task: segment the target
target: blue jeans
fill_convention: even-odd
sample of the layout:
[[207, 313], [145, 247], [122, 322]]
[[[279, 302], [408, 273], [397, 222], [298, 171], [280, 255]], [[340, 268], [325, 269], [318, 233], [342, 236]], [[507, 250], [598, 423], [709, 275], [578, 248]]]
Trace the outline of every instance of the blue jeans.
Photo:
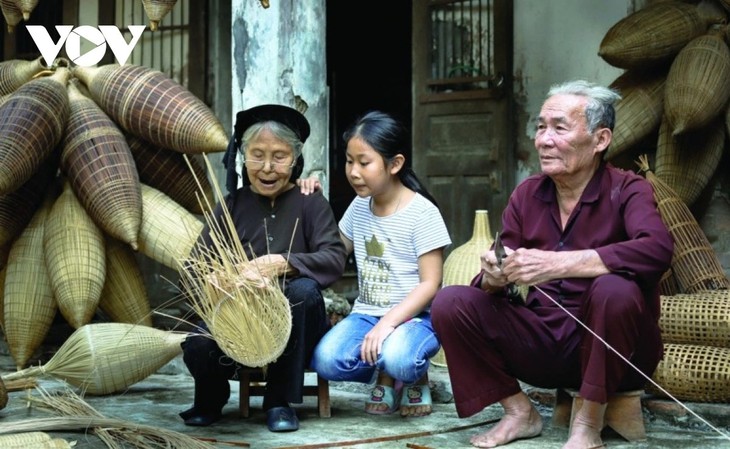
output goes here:
[[329, 330], [316, 346], [311, 364], [312, 369], [325, 379], [336, 381], [351, 381], [369, 383], [373, 381], [379, 369], [394, 379], [400, 380], [405, 384], [413, 384], [427, 373], [429, 366], [429, 359], [438, 352], [440, 345], [431, 323], [430, 312], [424, 312], [401, 324], [384, 341], [381, 353], [375, 365], [371, 365], [361, 359], [360, 350], [365, 336], [381, 318], [357, 313], [352, 313]]

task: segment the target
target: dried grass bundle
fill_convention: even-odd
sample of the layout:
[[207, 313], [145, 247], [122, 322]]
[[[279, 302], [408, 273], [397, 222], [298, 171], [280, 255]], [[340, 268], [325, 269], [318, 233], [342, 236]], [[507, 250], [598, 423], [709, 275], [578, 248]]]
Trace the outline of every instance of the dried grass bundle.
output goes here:
[[1, 376], [4, 381], [44, 375], [50, 375], [63, 380], [89, 394], [96, 395], [103, 395], [122, 391], [152, 374], [182, 351], [180, 344], [189, 334], [162, 330], [146, 326], [123, 323], [93, 323], [82, 326], [72, 333], [48, 362], [40, 366], [34, 366]]
[[176, 4], [177, 0], [142, 0], [143, 6], [146, 14], [150, 20], [150, 31], [156, 31], [164, 16], [170, 12]]
[[152, 326], [151, 309], [149, 300], [144, 282], [143, 276], [133, 250], [127, 245], [107, 235], [106, 242], [106, 262], [107, 270], [105, 282], [101, 295], [99, 307], [112, 321]]
[[[283, 352], [291, 332], [291, 312], [288, 300], [283, 294], [275, 273], [264, 273], [255, 263], [250, 261], [237, 235], [236, 227], [227, 209], [219, 186], [213, 181], [216, 196], [223, 206], [223, 213], [220, 221], [213, 216], [211, 203], [206, 205], [205, 218], [213, 245], [209, 248], [198, 243], [188, 257], [182, 261], [181, 277], [184, 293], [195, 311], [207, 325], [211, 334], [223, 352], [236, 361], [250, 367], [262, 367], [276, 360]], [[205, 162], [209, 172], [213, 170], [206, 156]]]

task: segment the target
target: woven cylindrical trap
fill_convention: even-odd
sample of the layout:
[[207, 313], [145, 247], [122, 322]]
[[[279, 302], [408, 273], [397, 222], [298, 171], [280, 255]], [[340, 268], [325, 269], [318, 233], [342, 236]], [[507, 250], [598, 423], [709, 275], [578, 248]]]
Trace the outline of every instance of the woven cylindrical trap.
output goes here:
[[[655, 382], [679, 400], [714, 403], [730, 401], [730, 349], [710, 346], [666, 343], [664, 347], [664, 356], [657, 367], [652, 377]], [[647, 391], [660, 396], [666, 396], [651, 384], [647, 384]]]
[[67, 181], [62, 193], [54, 204], [48, 216], [44, 236], [45, 262], [60, 312], [72, 327], [77, 328], [90, 322], [97, 308], [105, 279], [106, 269], [104, 238], [101, 231], [87, 213], [76, 197]]
[[139, 178], [135, 163], [125, 137], [115, 124], [94, 101], [82, 94], [72, 81], [68, 86], [70, 112], [62, 144], [61, 169], [66, 175], [76, 196], [95, 223], [108, 234], [127, 243], [136, 250], [142, 211], [142, 204]]
[[66, 123], [69, 111], [68, 96], [66, 92], [66, 83], [69, 76], [68, 69], [58, 68], [54, 75], [29, 81], [15, 91], [7, 101], [0, 106], [0, 180], [0, 194], [8, 193], [18, 188], [32, 176], [53, 151], [61, 139]]
[[150, 31], [156, 31], [160, 23], [164, 17], [166, 15], [171, 11], [178, 0], [142, 0], [143, 6], [146, 14], [150, 20]]
[[481, 266], [480, 255], [488, 250], [494, 241], [489, 228], [489, 218], [487, 210], [476, 210], [475, 213], [472, 237], [467, 242], [453, 250], [444, 262], [444, 268], [443, 285], [468, 285], [471, 280], [480, 272]]
[[[45, 68], [40, 57], [30, 61], [16, 59], [0, 62], [0, 96], [12, 93], [24, 84], [29, 81], [37, 74]], [[7, 0], [0, 0], [0, 4], [3, 8], [4, 13]], [[10, 27], [10, 21], [8, 21], [8, 27]]]
[[8, 258], [3, 299], [4, 331], [10, 354], [18, 368], [24, 368], [47, 336], [57, 312], [57, 304], [54, 297], [50, 278], [45, 264], [44, 241], [45, 223], [53, 203], [53, 198], [48, 198], [40, 207], [26, 227], [12, 245]]
[[183, 86], [159, 71], [145, 67], [129, 64], [121, 65], [111, 64], [99, 67], [75, 67], [73, 73], [87, 86], [94, 101], [120, 126], [126, 131], [162, 147], [185, 153], [221, 152], [226, 150], [229, 139], [225, 129], [209, 107]]
[[691, 40], [705, 32], [708, 24], [694, 5], [677, 2], [656, 2], [625, 17], [612, 26], [605, 35], [599, 47], [598, 55], [613, 66], [627, 69], [640, 68], [670, 60]]
[[723, 113], [730, 97], [730, 51], [723, 37], [717, 31], [693, 39], [679, 53], [674, 60], [667, 75], [664, 104], [665, 116], [669, 123], [673, 134], [677, 135], [687, 131], [702, 128]]
[[680, 293], [680, 287], [678, 282], [671, 268], [669, 268], [663, 275], [659, 283], [659, 291], [661, 295], [669, 295], [667, 296], [675, 295]]
[[[205, 197], [211, 205], [215, 205], [212, 187], [208, 179], [205, 169], [194, 156], [188, 158], [192, 171], [186, 162], [183, 154], [178, 152], [158, 147], [135, 136], [128, 134], [127, 139], [139, 173], [140, 181], [161, 191], [192, 213], [202, 215], [204, 211], [198, 198], [202, 189], [205, 193]], [[196, 182], [196, 178], [200, 183], [200, 188]], [[207, 204], [203, 200], [203, 205]]]
[[130, 246], [107, 235], [106, 240], [106, 265], [107, 269], [105, 281], [98, 306], [112, 321], [152, 326], [151, 310], [147, 291], [142, 273], [134, 253]]
[[655, 157], [655, 175], [667, 184], [688, 206], [692, 206], [699, 197], [717, 170], [724, 150], [726, 133], [724, 121], [718, 117], [702, 128], [674, 136], [666, 119], [661, 123]]
[[605, 157], [608, 161], [625, 150], [632, 147], [657, 129], [660, 125], [663, 112], [664, 90], [666, 75], [662, 70], [652, 74], [641, 71], [629, 71], [620, 76], [611, 86], [619, 90], [622, 98], [617, 102], [615, 109], [616, 119], [611, 142]]
[[7, 449], [25, 449], [43, 447], [44, 444], [53, 441], [50, 435], [44, 432], [23, 432], [7, 435], [0, 435], [0, 447]]
[[666, 343], [689, 344], [723, 347], [730, 347], [730, 290], [714, 290], [688, 294], [679, 294], [671, 296], [661, 296], [661, 314], [659, 322], [662, 333], [662, 341]]

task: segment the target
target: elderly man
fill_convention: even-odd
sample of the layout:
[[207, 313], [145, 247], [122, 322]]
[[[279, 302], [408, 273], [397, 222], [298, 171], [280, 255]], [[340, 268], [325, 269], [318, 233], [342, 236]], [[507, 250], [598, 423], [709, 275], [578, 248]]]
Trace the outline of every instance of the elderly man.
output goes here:
[[[475, 447], [497, 447], [518, 439], [536, 437], [542, 432], [542, 419], [517, 380], [542, 388], [578, 388], [584, 404], [575, 415], [565, 449], [602, 448], [601, 430], [608, 397], [615, 392], [641, 388], [647, 379], [618, 356], [613, 349], [649, 377], [662, 357], [662, 345], [658, 326], [659, 308], [658, 282], [670, 264], [674, 243], [657, 210], [650, 183], [638, 175], [612, 167], [602, 159], [610, 143], [615, 120], [614, 103], [620, 98], [616, 91], [584, 81], [573, 81], [552, 87], [538, 117], [535, 142], [542, 173], [529, 177], [515, 189], [502, 216], [502, 236], [507, 256], [500, 262], [492, 249], [481, 256], [481, 271], [468, 286], [450, 286], [439, 291], [432, 305], [433, 323], [445, 350], [458, 415], [466, 418], [499, 401], [505, 414], [496, 426], [470, 439]], [[530, 285], [523, 301], [509, 301], [509, 285]]]

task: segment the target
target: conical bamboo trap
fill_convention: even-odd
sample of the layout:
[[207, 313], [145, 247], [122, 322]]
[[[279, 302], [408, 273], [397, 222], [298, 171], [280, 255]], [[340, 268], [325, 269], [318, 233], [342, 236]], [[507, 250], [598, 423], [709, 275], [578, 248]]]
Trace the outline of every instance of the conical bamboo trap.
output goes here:
[[87, 86], [93, 100], [124, 130], [162, 147], [185, 153], [221, 152], [226, 150], [229, 138], [221, 123], [207, 106], [184, 87], [159, 71], [131, 64], [121, 65], [112, 64], [99, 67], [74, 67], [73, 74]]
[[[185, 161], [184, 154], [156, 146], [132, 135], [127, 135], [127, 140], [139, 173], [140, 181], [164, 193], [193, 214], [204, 214], [197, 197], [200, 191], [204, 192], [208, 201], [213, 201], [213, 193], [204, 168], [195, 158], [189, 158], [190, 166]], [[200, 182], [201, 186], [199, 191], [196, 179]]]
[[489, 216], [487, 210], [476, 210], [474, 219], [472, 236], [467, 242], [453, 250], [444, 262], [444, 266], [443, 285], [468, 285], [473, 278], [481, 271], [481, 262], [480, 257], [485, 251], [489, 249], [494, 241], [489, 228]]
[[180, 205], [160, 191], [142, 183], [143, 213], [139, 236], [139, 251], [148, 257], [172, 269], [178, 270], [180, 261], [189, 255], [203, 228], [203, 223]]
[[691, 206], [699, 197], [712, 178], [718, 167], [724, 151], [726, 134], [724, 122], [718, 117], [709, 124], [700, 129], [674, 136], [666, 119], [660, 127], [655, 158], [655, 175], [668, 185], [682, 200], [686, 205]]
[[[677, 399], [689, 401], [717, 403], [730, 402], [730, 348], [724, 348], [700, 345], [666, 343], [664, 347], [664, 355], [652, 376], [653, 380]], [[646, 390], [661, 397], [665, 394], [649, 383]]]
[[661, 313], [659, 323], [662, 333], [662, 339], [663, 343], [692, 344], [730, 348], [730, 290], [716, 290], [687, 294], [679, 294], [671, 296], [661, 296]]
[[677, 135], [687, 131], [701, 128], [707, 125], [724, 111], [730, 98], [730, 51], [721, 32], [712, 32], [692, 40], [681, 50], [674, 60], [667, 75], [664, 101], [665, 117], [668, 121], [673, 134]]
[[638, 69], [665, 62], [673, 57], [689, 42], [706, 31], [709, 24], [707, 19], [701, 15], [696, 6], [675, 1], [663, 1], [650, 4], [622, 19], [610, 28], [600, 44], [598, 55], [613, 66], [626, 69]]
[[0, 106], [0, 147], [0, 194], [6, 194], [18, 188], [32, 176], [53, 151], [62, 138], [69, 112], [69, 105], [66, 84], [70, 75], [68, 69], [58, 68], [53, 75], [28, 81], [11, 95], [10, 99]]
[[111, 237], [106, 237], [106, 265], [107, 269], [105, 283], [101, 295], [99, 307], [112, 321], [126, 323], [152, 326], [151, 309], [143, 277], [134, 253], [129, 246]]
[[0, 0], [0, 8], [5, 19], [8, 33], [13, 33], [15, 28], [23, 19], [22, 11], [18, 8], [14, 0]]
[[[0, 62], [0, 95], [6, 95], [14, 92], [24, 84], [32, 79], [36, 75], [43, 71], [45, 68], [40, 57], [30, 61], [16, 59]], [[3, 11], [5, 3], [9, 0], [1, 0], [3, 7]]]
[[28, 21], [32, 12], [33, 12], [37, 5], [40, 0], [14, 0], [18, 8], [21, 11], [24, 21]]
[[72, 327], [77, 328], [90, 322], [97, 308], [106, 275], [106, 264], [103, 234], [86, 212], [78, 200], [67, 181], [62, 193], [53, 205], [46, 222], [44, 237], [45, 262], [60, 312]]
[[645, 172], [647, 180], [652, 184], [658, 209], [663, 221], [674, 239], [674, 253], [671, 265], [672, 270], [681, 288], [681, 293], [694, 293], [705, 290], [714, 290], [730, 288], [730, 283], [710, 243], [686, 205], [676, 193], [660, 179], [649, 170], [648, 158], [644, 155], [638, 163], [641, 170]]
[[173, 8], [177, 2], [177, 0], [142, 0], [143, 6], [146, 14], [150, 20], [150, 31], [157, 31], [159, 24], [162, 20]]
[[161, 330], [146, 326], [123, 323], [95, 323], [82, 326], [72, 333], [45, 365], [31, 367], [1, 376], [4, 381], [20, 379], [37, 376], [48, 375], [58, 378], [80, 389], [87, 394], [104, 395], [123, 391], [132, 385], [146, 378], [182, 352], [181, 345], [188, 334]]
[[62, 144], [61, 169], [66, 175], [77, 197], [96, 224], [108, 234], [129, 244], [133, 249], [137, 249], [137, 239], [141, 223], [142, 205], [140, 183], [134, 160], [124, 135], [94, 101], [82, 94], [72, 81], [68, 86], [70, 112]]
[[9, 254], [6, 279], [3, 295], [4, 332], [10, 354], [19, 369], [24, 367], [48, 334], [57, 311], [57, 304], [53, 294], [51, 281], [46, 267], [43, 243], [46, 219], [53, 204], [52, 198], [48, 198], [35, 214], [28, 225], [13, 244]]

